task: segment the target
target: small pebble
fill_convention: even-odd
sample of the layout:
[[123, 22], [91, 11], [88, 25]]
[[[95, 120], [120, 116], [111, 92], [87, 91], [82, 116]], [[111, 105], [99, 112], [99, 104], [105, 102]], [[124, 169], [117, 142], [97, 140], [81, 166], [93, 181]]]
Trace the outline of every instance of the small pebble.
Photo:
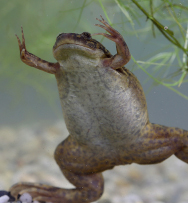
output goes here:
[[9, 196], [8, 195], [4, 195], [0, 197], [0, 203], [5, 203], [9, 200]]
[[20, 200], [21, 201], [27, 203], [32, 203], [32, 198], [30, 194], [29, 193], [25, 193], [21, 195]]

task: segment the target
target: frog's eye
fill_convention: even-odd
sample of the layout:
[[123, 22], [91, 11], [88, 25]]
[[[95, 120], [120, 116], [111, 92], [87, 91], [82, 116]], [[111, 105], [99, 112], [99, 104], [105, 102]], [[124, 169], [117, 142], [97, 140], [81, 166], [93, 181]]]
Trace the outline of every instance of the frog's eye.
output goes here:
[[60, 33], [56, 38], [56, 40], [60, 37], [63, 33]]
[[91, 39], [91, 34], [87, 32], [84, 32], [81, 34], [84, 38]]

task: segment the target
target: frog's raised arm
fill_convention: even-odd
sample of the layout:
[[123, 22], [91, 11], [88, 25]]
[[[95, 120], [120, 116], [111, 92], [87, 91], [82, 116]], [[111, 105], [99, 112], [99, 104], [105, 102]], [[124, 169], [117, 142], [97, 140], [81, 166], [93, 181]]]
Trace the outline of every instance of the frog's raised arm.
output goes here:
[[55, 74], [57, 70], [58, 70], [60, 66], [59, 63], [51, 63], [44, 60], [28, 52], [26, 48], [24, 35], [22, 26], [21, 28], [22, 34], [22, 44], [18, 36], [16, 35], [18, 42], [20, 53], [20, 57], [23, 62], [28, 65], [52, 74]]
[[105, 58], [103, 61], [104, 66], [109, 66], [114, 69], [117, 69], [123, 67], [124, 65], [128, 63], [131, 58], [131, 55], [128, 47], [122, 36], [118, 31], [114, 29], [104, 20], [102, 16], [101, 17], [100, 15], [101, 19], [95, 18], [104, 25], [98, 24], [96, 24], [94, 25], [102, 28], [106, 30], [109, 34], [103, 33], [95, 33], [91, 35], [102, 35], [110, 40], [114, 41], [116, 44], [117, 54], [110, 58]]

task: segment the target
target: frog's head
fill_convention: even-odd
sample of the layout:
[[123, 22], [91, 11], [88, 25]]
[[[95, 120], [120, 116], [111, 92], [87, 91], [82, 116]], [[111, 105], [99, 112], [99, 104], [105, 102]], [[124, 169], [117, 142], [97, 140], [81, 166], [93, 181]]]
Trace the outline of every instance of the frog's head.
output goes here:
[[87, 32], [83, 32], [82, 34], [70, 33], [61, 33], [61, 34], [57, 36], [56, 41], [53, 47], [53, 54], [57, 61], [64, 60], [71, 56], [80, 55], [84, 56], [88, 58], [108, 58], [112, 56], [111, 54], [101, 43], [94, 39], [92, 39], [91, 34]]

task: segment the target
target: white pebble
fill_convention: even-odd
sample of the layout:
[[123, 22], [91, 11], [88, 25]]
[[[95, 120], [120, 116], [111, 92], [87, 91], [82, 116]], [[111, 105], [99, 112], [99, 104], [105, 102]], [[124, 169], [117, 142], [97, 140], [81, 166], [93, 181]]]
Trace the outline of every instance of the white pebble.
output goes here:
[[0, 197], [0, 203], [5, 203], [9, 200], [9, 196], [5, 195], [4, 195]]
[[[20, 201], [28, 203], [32, 203], [32, 198], [30, 194], [29, 193], [25, 193], [21, 195], [20, 200]], [[1, 202], [0, 201], [0, 203], [1, 203]]]

